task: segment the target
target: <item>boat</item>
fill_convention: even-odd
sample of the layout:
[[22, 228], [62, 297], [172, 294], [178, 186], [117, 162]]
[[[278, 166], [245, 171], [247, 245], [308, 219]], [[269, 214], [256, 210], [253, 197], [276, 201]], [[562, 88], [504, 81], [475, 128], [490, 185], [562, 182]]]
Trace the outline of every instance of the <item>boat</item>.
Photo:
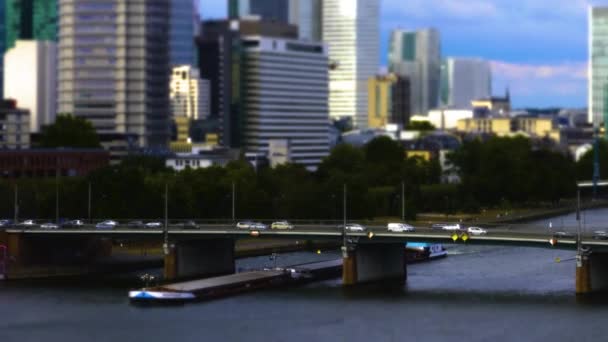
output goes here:
[[181, 303], [193, 300], [196, 298], [194, 294], [190, 292], [174, 292], [158, 290], [151, 290], [144, 289], [140, 290], [129, 291], [129, 299], [133, 302], [145, 303], [148, 302]]
[[447, 256], [447, 252], [442, 244], [418, 243], [407, 243], [405, 247], [407, 260], [409, 262], [417, 262], [435, 259], [445, 257]]

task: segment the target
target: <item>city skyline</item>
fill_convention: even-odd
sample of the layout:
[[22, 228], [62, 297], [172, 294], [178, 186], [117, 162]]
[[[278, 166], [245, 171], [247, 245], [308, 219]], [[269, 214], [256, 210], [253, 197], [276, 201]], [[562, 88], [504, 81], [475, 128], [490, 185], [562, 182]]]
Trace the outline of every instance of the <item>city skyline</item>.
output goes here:
[[[443, 57], [477, 57], [489, 60], [492, 65], [494, 95], [502, 95], [508, 86], [511, 90], [514, 107], [545, 107], [549, 106], [586, 107], [587, 103], [587, 5], [608, 5], [608, 1], [578, 1], [559, 0], [552, 6], [548, 7], [545, 1], [536, 0], [508, 2], [500, 0], [476, 0], [468, 3], [466, 7], [456, 0], [409, 1], [405, 3], [397, 0], [382, 0], [381, 12], [380, 67], [387, 66], [388, 45], [391, 30], [399, 28], [410, 30], [434, 27], [440, 31]], [[222, 1], [200, 0], [203, 19], [225, 17], [227, 13], [226, 4]]]

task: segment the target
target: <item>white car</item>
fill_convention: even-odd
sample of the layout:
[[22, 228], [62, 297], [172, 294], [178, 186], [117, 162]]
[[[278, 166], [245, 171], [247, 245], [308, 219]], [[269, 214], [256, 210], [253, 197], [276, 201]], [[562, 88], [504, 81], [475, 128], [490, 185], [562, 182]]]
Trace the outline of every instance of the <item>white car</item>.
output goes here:
[[237, 229], [250, 229], [253, 225], [254, 227], [255, 223], [250, 221], [242, 221], [237, 223], [236, 226]]
[[485, 235], [487, 234], [487, 230], [480, 227], [469, 227], [467, 230], [468, 233], [472, 235]]
[[162, 223], [158, 222], [149, 222], [145, 224], [146, 229], [147, 228], [160, 228], [164, 225]]
[[[365, 232], [367, 228], [359, 224], [353, 223], [355, 224], [347, 224], [344, 229], [349, 232]], [[339, 227], [342, 228], [343, 226]]]
[[441, 229], [443, 230], [450, 231], [457, 231], [462, 229], [460, 225], [461, 224], [449, 224], [447, 225], [443, 225]]
[[35, 221], [33, 220], [26, 220], [18, 224], [19, 226], [32, 227], [36, 225]]
[[393, 232], [414, 232], [415, 228], [412, 226], [408, 224], [404, 223], [389, 223], [387, 226], [388, 231]]
[[57, 229], [60, 227], [57, 224], [48, 222], [50, 223], [44, 223], [40, 225], [40, 228], [43, 229]]

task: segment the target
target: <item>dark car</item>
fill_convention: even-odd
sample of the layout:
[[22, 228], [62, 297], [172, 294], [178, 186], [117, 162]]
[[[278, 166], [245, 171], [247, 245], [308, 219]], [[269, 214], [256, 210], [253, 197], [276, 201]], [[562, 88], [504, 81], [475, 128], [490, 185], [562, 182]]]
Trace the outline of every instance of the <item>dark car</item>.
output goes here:
[[189, 221], [181, 222], [176, 224], [175, 227], [179, 229], [198, 229], [198, 226], [194, 221], [190, 220]]
[[602, 230], [600, 231], [595, 231], [593, 234], [592, 238], [596, 240], [608, 240], [608, 232]]
[[81, 220], [73, 220], [65, 222], [60, 226], [63, 228], [83, 228], [84, 226], [84, 222]]
[[144, 228], [145, 226], [143, 222], [144, 221], [131, 221], [127, 223], [127, 227], [133, 229], [137, 229]]
[[558, 238], [573, 238], [575, 237], [574, 233], [562, 231], [558, 231], [553, 233], [553, 237]]

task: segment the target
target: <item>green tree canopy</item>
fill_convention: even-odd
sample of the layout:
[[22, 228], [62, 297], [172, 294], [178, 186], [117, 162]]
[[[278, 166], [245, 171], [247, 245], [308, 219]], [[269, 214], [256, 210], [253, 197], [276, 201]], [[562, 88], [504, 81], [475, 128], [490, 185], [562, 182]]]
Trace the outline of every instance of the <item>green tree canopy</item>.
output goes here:
[[47, 148], [57, 148], [61, 147], [68, 148], [100, 148], [100, 144], [99, 139], [95, 130], [90, 122], [82, 118], [67, 114], [58, 115], [54, 124], [43, 127], [40, 142], [40, 147]]

